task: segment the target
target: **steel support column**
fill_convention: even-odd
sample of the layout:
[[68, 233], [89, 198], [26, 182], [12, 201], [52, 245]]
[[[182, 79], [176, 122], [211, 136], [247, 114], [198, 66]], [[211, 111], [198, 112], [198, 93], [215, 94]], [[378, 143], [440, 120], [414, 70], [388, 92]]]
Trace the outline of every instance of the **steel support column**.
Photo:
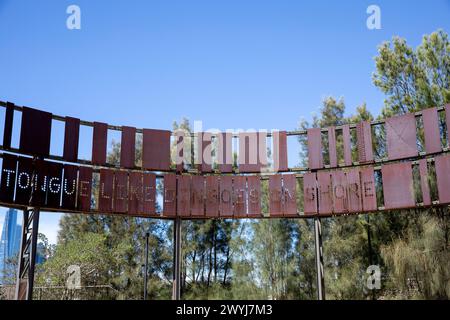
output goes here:
[[180, 300], [181, 294], [181, 219], [177, 217], [174, 221], [173, 230], [173, 256], [174, 254], [173, 261], [173, 287], [172, 300]]
[[323, 250], [322, 241], [322, 234], [321, 223], [320, 218], [314, 218], [315, 230], [315, 257], [316, 261], [317, 283], [317, 296], [318, 300], [325, 300], [324, 274]]
[[29, 208], [23, 211], [23, 220], [21, 244], [18, 260], [18, 264], [15, 299], [18, 300], [32, 300], [36, 255], [38, 235], [39, 218], [40, 212], [38, 208]]

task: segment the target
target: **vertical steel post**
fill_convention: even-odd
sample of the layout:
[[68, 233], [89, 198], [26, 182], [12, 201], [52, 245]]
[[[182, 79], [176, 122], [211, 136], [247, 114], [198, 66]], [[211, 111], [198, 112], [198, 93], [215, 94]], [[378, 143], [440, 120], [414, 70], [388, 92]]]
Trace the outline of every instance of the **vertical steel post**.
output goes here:
[[149, 234], [147, 231], [145, 238], [146, 242], [145, 247], [145, 255], [144, 274], [144, 300], [147, 300], [148, 292], [147, 294], [148, 280], [148, 263], [149, 245]]
[[316, 261], [317, 283], [317, 296], [318, 300], [325, 300], [324, 274], [323, 251], [322, 240], [322, 236], [321, 223], [320, 218], [314, 218], [315, 230], [315, 257]]
[[174, 244], [173, 252], [174, 256], [173, 261], [173, 289], [172, 300], [180, 300], [181, 296], [181, 219], [177, 217], [174, 219], [173, 232], [173, 246]]

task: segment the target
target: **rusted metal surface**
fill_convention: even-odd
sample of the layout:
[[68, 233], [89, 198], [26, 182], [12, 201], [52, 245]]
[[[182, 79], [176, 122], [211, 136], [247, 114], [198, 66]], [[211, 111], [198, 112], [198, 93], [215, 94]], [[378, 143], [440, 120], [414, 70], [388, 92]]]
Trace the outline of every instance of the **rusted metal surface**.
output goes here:
[[239, 135], [239, 172], [244, 173], [256, 173], [260, 172], [262, 167], [267, 165], [267, 155], [266, 142], [267, 132], [240, 132]]
[[[45, 176], [41, 185], [41, 190], [45, 190], [45, 198], [43, 193], [43, 196], [40, 202], [46, 205], [45, 206], [53, 208], [57, 208], [61, 207], [61, 193], [62, 183], [63, 169], [63, 165], [59, 163], [45, 162], [42, 161], [41, 164], [45, 169], [47, 174], [45, 179]], [[41, 178], [42, 180], [42, 173]]]
[[357, 124], [356, 132], [357, 132], [358, 159], [359, 163], [368, 163], [373, 162], [374, 158], [373, 156], [372, 137], [371, 126], [369, 121], [364, 121]]
[[422, 196], [422, 201], [424, 205], [431, 205], [431, 199], [429, 183], [428, 179], [429, 179], [428, 167], [427, 160], [423, 159], [419, 161], [419, 166], [420, 180]]
[[274, 172], [281, 172], [288, 171], [288, 167], [287, 144], [287, 136], [286, 131], [275, 131], [272, 133], [273, 145], [273, 150]]
[[410, 208], [415, 206], [413, 182], [412, 167], [410, 162], [403, 163], [390, 164], [382, 166], [382, 176], [383, 186], [384, 204], [386, 209], [393, 209]]
[[249, 176], [247, 177], [248, 199], [248, 216], [251, 217], [257, 217], [261, 216], [261, 181], [259, 177], [257, 176]]
[[235, 176], [233, 179], [233, 188], [234, 210], [234, 217], [246, 217], [247, 211], [246, 207], [247, 198], [246, 177], [244, 176]]
[[156, 211], [156, 175], [152, 173], [145, 173], [143, 176], [143, 190], [142, 188], [143, 196], [143, 207], [144, 215], [155, 215]]
[[204, 132], [202, 133], [198, 133], [198, 142], [197, 140], [199, 162], [198, 167], [199, 167], [199, 171], [204, 173], [208, 173], [212, 172], [212, 134], [208, 132]]
[[345, 166], [351, 166], [352, 164], [352, 160], [351, 141], [350, 126], [348, 125], [344, 125], [342, 130], [343, 138], [343, 146], [344, 158], [344, 162]]
[[306, 173], [303, 175], [304, 207], [303, 211], [305, 215], [316, 214], [318, 213], [317, 184], [317, 177], [316, 173]]
[[26, 107], [24, 107], [22, 113], [20, 140], [20, 151], [26, 153], [39, 156], [48, 157], [50, 152], [50, 145], [52, 121], [52, 114], [50, 113]]
[[227, 133], [222, 133], [218, 135], [218, 153], [219, 171], [223, 173], [231, 173], [233, 168], [232, 167], [233, 163], [232, 142], [232, 133], [226, 132]]
[[64, 160], [71, 162], [78, 162], [79, 137], [80, 123], [80, 119], [69, 117], [65, 117], [65, 130], [64, 143], [63, 156]]
[[63, 175], [64, 175], [62, 187], [62, 208], [67, 209], [76, 209], [76, 203], [78, 175], [78, 171], [79, 167], [72, 165], [64, 165], [64, 171]]
[[314, 128], [312, 129], [308, 129], [307, 133], [308, 153], [309, 165], [309, 169], [314, 170], [323, 168], [322, 144], [321, 132], [321, 128]]
[[17, 156], [7, 154], [3, 154], [2, 171], [1, 178], [0, 197], [0, 201], [10, 203], [14, 203], [14, 191], [16, 183], [16, 175], [17, 163], [18, 159]]
[[283, 177], [283, 197], [282, 195], [283, 203], [283, 216], [290, 217], [297, 216], [297, 193], [296, 195], [297, 187], [297, 182], [295, 174], [284, 174]]
[[192, 176], [192, 180], [191, 203], [191, 215], [194, 216], [199, 217], [203, 217], [205, 214], [205, 177], [201, 176]]
[[14, 113], [14, 104], [9, 102], [7, 102], [7, 104], [5, 114], [4, 130], [3, 141], [3, 146], [6, 150], [7, 149], [11, 148], [12, 136], [13, 125]]
[[220, 217], [230, 217], [230, 219], [233, 215], [233, 196], [232, 177], [230, 176], [223, 176], [220, 178], [219, 191], [219, 203]]
[[387, 152], [389, 160], [393, 160], [407, 158], [417, 156], [418, 154], [416, 138], [416, 122], [414, 114], [407, 114], [399, 116], [386, 119]]
[[178, 181], [177, 186], [177, 216], [184, 217], [189, 217], [190, 215], [190, 203], [191, 181], [191, 177], [187, 175], [180, 175], [182, 176], [177, 176]]
[[149, 170], [162, 171], [166, 171], [170, 170], [170, 140], [171, 132], [163, 130], [143, 129], [143, 141], [142, 160], [142, 164], [143, 168]]
[[89, 212], [91, 209], [91, 203], [92, 181], [92, 176], [93, 172], [92, 168], [88, 167], [81, 167], [79, 168], [78, 191], [78, 197], [77, 206], [80, 211]]
[[366, 167], [360, 169], [361, 186], [361, 190], [363, 210], [366, 212], [375, 211], [378, 209], [377, 205], [376, 190], [375, 179], [375, 175], [373, 167]]
[[[18, 157], [18, 165], [16, 181], [17, 181], [16, 186], [15, 203], [23, 205], [30, 205], [30, 201], [31, 191], [33, 180], [33, 160], [30, 158]], [[36, 197], [33, 197], [34, 203], [36, 203]], [[36, 196], [40, 197], [39, 196], [36, 192]]]
[[446, 121], [447, 139], [447, 147], [449, 147], [450, 145], [450, 104], [446, 104], [448, 105], [445, 105], [445, 117]]
[[337, 167], [338, 163], [337, 157], [336, 140], [336, 130], [334, 126], [328, 128], [328, 137], [329, 151], [329, 155], [330, 167], [334, 168]]
[[108, 213], [113, 212], [112, 205], [113, 201], [113, 195], [114, 175], [114, 171], [107, 169], [100, 169], [100, 180], [98, 200], [98, 209], [100, 212], [104, 212]]
[[106, 164], [107, 144], [107, 137], [108, 127], [106, 123], [94, 122], [93, 136], [92, 155], [92, 163], [96, 165], [102, 165]]
[[127, 127], [125, 125], [122, 129], [121, 141], [120, 152], [120, 165], [125, 168], [134, 168], [135, 164], [135, 155], [136, 133], [136, 128], [132, 127]]
[[219, 180], [218, 176], [206, 176], [206, 186], [205, 213], [206, 217], [215, 218], [219, 216], [219, 201], [220, 197], [219, 192], [220, 192], [219, 187]]
[[332, 214], [332, 191], [331, 176], [330, 172], [322, 172], [322, 171], [317, 173], [317, 177], [319, 200], [319, 214]]
[[130, 172], [129, 177], [129, 184], [128, 207], [128, 213], [131, 215], [135, 215], [144, 213], [143, 189], [143, 173], [137, 172]]
[[121, 213], [126, 213], [128, 208], [127, 209], [128, 197], [128, 173], [124, 171], [115, 171], [114, 176], [114, 189], [113, 206], [114, 212]]
[[282, 198], [282, 176], [279, 174], [269, 176], [269, 211], [270, 217], [283, 217]]
[[358, 168], [354, 168], [346, 171], [347, 193], [347, 199], [348, 209], [347, 207], [349, 213], [357, 213], [362, 211], [362, 202], [361, 185], [360, 172]]
[[348, 212], [348, 208], [347, 185], [347, 179], [344, 171], [340, 170], [332, 171], [332, 183], [333, 205], [333, 213], [341, 214]]
[[435, 167], [436, 173], [439, 202], [442, 204], [446, 204], [450, 203], [450, 174], [449, 176], [450, 168], [450, 155], [444, 155], [435, 158]]
[[172, 174], [168, 174], [164, 175], [164, 182], [163, 205], [163, 215], [169, 217], [175, 217], [177, 212], [176, 207], [176, 199], [177, 183], [177, 179], [176, 175]]
[[424, 130], [425, 145], [425, 149], [428, 154], [433, 153], [437, 153], [442, 151], [442, 147], [441, 142], [439, 126], [439, 121], [437, 108], [430, 108], [428, 109], [422, 110], [422, 115]]

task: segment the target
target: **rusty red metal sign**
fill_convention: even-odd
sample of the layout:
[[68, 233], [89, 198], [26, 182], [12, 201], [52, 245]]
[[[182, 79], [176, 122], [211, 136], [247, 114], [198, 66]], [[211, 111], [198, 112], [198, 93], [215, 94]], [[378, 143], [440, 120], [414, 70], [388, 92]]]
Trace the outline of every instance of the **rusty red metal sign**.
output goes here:
[[386, 209], [393, 209], [410, 208], [415, 206], [413, 183], [412, 167], [410, 162], [405, 162], [403, 163], [390, 164], [382, 166], [383, 193], [384, 197], [384, 204]]
[[314, 128], [312, 129], [308, 129], [307, 133], [308, 153], [309, 165], [309, 169], [314, 170], [323, 168], [322, 144], [321, 129], [319, 128]]
[[407, 114], [386, 119], [386, 121], [387, 148], [388, 158], [392, 160], [407, 158], [417, 156], [418, 152], [416, 138], [416, 122], [414, 114]]
[[[29, 108], [21, 108], [22, 114], [19, 150], [11, 148], [13, 117], [17, 107], [7, 102], [2, 150], [12, 150], [15, 155], [1, 153], [2, 167], [0, 189], [0, 203], [21, 206], [33, 206], [56, 210], [70, 210], [89, 213], [112, 213], [151, 217], [245, 218], [262, 216], [262, 207], [268, 207], [267, 215], [271, 217], [296, 217], [301, 210], [306, 215], [334, 215], [376, 211], [380, 209], [390, 210], [416, 207], [420, 201], [425, 206], [432, 205], [429, 167], [435, 160], [439, 204], [450, 204], [450, 155], [424, 159], [421, 154], [417, 162], [395, 160], [418, 157], [416, 119], [422, 117], [426, 154], [443, 153], [439, 116], [442, 109], [430, 108], [419, 113], [396, 116], [385, 121], [388, 160], [382, 159], [381, 170], [370, 165], [360, 166], [374, 161], [372, 141], [372, 123], [365, 121], [358, 124], [324, 129], [316, 128], [306, 130], [307, 139], [309, 170], [289, 169], [286, 131], [272, 131], [273, 168], [268, 168], [266, 132], [239, 132], [238, 173], [258, 173], [265, 169], [271, 170], [268, 180], [269, 189], [261, 188], [261, 179], [268, 179], [262, 175], [216, 175], [216, 173], [233, 173], [233, 135], [229, 133], [200, 133], [196, 149], [201, 157], [195, 174], [186, 171], [182, 160], [190, 158], [184, 152], [185, 135], [177, 135], [176, 169], [171, 167], [171, 131], [143, 129], [142, 169], [136, 167], [136, 127], [122, 127], [120, 163], [117, 169], [106, 163], [108, 128], [106, 123], [94, 122], [93, 129], [92, 162], [78, 160], [80, 126], [88, 124], [76, 118], [57, 116], [65, 122], [63, 157], [50, 155], [50, 142], [53, 114]], [[356, 130], [359, 167], [342, 169], [342, 165], [353, 166], [351, 130]], [[162, 215], [156, 214], [157, 175], [162, 184]], [[298, 199], [303, 208], [297, 208], [297, 179], [303, 182], [303, 199]], [[338, 159], [337, 135], [341, 132], [342, 136], [343, 159]], [[420, 185], [421, 196], [415, 199], [414, 184]], [[450, 104], [445, 108], [447, 123], [450, 118]], [[384, 204], [377, 204], [377, 196], [383, 194]], [[324, 164], [323, 152], [329, 154], [329, 163]], [[420, 176], [413, 176], [413, 166], [418, 167]], [[66, 162], [80, 162], [81, 166], [70, 165]], [[219, 166], [213, 170], [213, 156]], [[328, 140], [325, 151], [322, 139]], [[282, 173], [292, 171], [302, 175]], [[185, 164], [189, 170], [196, 167]], [[45, 157], [57, 161], [46, 161]]]

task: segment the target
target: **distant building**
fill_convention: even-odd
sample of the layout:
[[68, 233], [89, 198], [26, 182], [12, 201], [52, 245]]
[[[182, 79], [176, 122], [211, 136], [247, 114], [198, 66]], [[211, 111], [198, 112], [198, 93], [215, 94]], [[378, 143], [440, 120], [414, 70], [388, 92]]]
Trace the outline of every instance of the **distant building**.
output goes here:
[[5, 218], [1, 232], [0, 239], [0, 284], [7, 284], [15, 279], [15, 265], [10, 262], [15, 259], [16, 259], [20, 248], [21, 236], [21, 226], [18, 222], [18, 213], [16, 209], [9, 209], [6, 214]]

